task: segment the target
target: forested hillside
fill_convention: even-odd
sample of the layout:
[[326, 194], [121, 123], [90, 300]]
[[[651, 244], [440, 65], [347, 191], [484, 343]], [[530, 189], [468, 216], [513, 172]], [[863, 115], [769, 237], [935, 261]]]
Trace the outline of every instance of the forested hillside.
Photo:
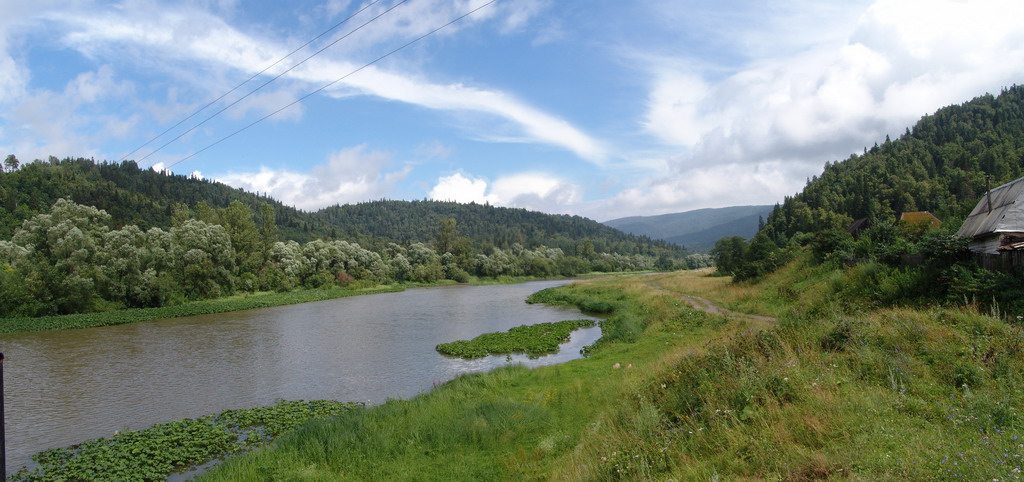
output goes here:
[[343, 233], [356, 233], [364, 236], [387, 239], [402, 243], [432, 240], [442, 219], [451, 218], [458, 220], [459, 233], [485, 248], [494, 247], [506, 249], [516, 244], [527, 246], [541, 245], [559, 248], [574, 254], [580, 241], [589, 238], [598, 252], [614, 252], [622, 254], [640, 254], [682, 256], [687, 252], [681, 247], [645, 236], [634, 236], [579, 216], [554, 215], [520, 209], [502, 208], [472, 203], [468, 204], [437, 201], [376, 201], [350, 205], [330, 207], [318, 212], [318, 216]]
[[[864, 289], [856, 298], [863, 303], [885, 305], [977, 302], [996, 311], [1024, 309], [1024, 277], [1021, 273], [981, 270], [966, 250], [967, 240], [953, 235], [986, 190], [1024, 176], [1024, 87], [1016, 86], [1003, 90], [998, 96], [984, 95], [963, 104], [947, 107], [923, 118], [896, 140], [889, 139], [841, 162], [826, 164], [823, 174], [810, 180], [804, 190], [774, 208], [764, 228], [749, 243], [738, 237], [721, 239], [712, 251], [720, 271], [740, 281], [759, 277], [777, 269], [803, 250], [809, 250], [816, 261], [838, 269], [848, 267], [860, 274], [854, 285]], [[897, 223], [898, 212], [930, 211], [944, 223], [937, 229], [926, 224]], [[867, 218], [869, 227], [854, 235], [847, 230], [855, 219]]]
[[26, 220], [37, 214], [45, 212], [59, 199], [65, 198], [106, 211], [111, 217], [111, 224], [117, 228], [133, 224], [144, 230], [154, 227], [170, 228], [174, 204], [179, 203], [193, 208], [200, 202], [205, 202], [212, 207], [225, 208], [233, 201], [238, 201], [257, 211], [262, 203], [272, 206], [282, 239], [306, 240], [330, 234], [330, 228], [314, 217], [285, 205], [271, 198], [247, 192], [219, 183], [177, 175], [168, 175], [151, 170], [139, 168], [135, 162], [105, 163], [82, 158], [61, 160], [51, 156], [48, 160], [39, 160], [20, 164], [19, 168], [0, 174], [0, 239], [9, 239], [15, 230]]
[[350, 206], [337, 206], [313, 213], [301, 212], [268, 198], [215, 183], [140, 169], [132, 162], [113, 164], [51, 159], [20, 165], [12, 161], [0, 176], [0, 218], [3, 228], [0, 252], [0, 316], [34, 316], [174, 305], [188, 301], [222, 297], [239, 292], [288, 291], [298, 287], [367, 286], [407, 282], [468, 281], [473, 278], [573, 276], [592, 271], [624, 271], [697, 267], [707, 263], [707, 255], [689, 256], [681, 247], [626, 234], [579, 216], [560, 216], [483, 205], [425, 201], [379, 201]]
[[176, 204], [195, 210], [201, 202], [210, 208], [223, 209], [236, 200], [257, 213], [265, 203], [273, 210], [280, 239], [304, 242], [315, 239], [336, 239], [359, 243], [367, 248], [382, 248], [388, 243], [433, 242], [443, 218], [452, 218], [457, 221], [460, 235], [469, 239], [477, 249], [486, 251], [491, 248], [510, 249], [515, 245], [531, 248], [542, 246], [557, 248], [575, 256], [578, 243], [589, 239], [597, 252], [650, 255], [660, 257], [681, 258], [687, 254], [684, 249], [663, 241], [629, 235], [579, 216], [555, 215], [485, 205], [432, 201], [375, 201], [353, 205], [335, 206], [315, 212], [304, 212], [257, 193], [251, 193], [216, 182], [160, 173], [149, 169], [140, 169], [134, 162], [98, 163], [88, 159], [51, 159], [29, 162], [0, 175], [0, 239], [8, 239], [25, 220], [49, 209], [57, 199], [63, 198], [107, 211], [113, 228], [134, 225], [145, 231], [151, 227], [170, 228]]
[[889, 139], [841, 162], [827, 163], [823, 173], [810, 181], [802, 192], [786, 199], [769, 216], [766, 232], [779, 244], [784, 244], [788, 238], [799, 232], [810, 233], [833, 227], [845, 227], [853, 220], [866, 217], [875, 220], [889, 220], [903, 211], [930, 211], [948, 224], [959, 224], [974, 206], [988, 184], [994, 187], [1024, 176], [1024, 86], [1014, 86], [1004, 90], [997, 96], [985, 95], [960, 105], [946, 107], [924, 117], [897, 139]]

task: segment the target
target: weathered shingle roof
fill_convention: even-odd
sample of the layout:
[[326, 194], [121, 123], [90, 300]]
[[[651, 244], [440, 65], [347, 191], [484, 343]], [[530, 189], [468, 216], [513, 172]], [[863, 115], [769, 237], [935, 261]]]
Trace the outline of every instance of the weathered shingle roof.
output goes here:
[[992, 212], [989, 212], [988, 195], [984, 195], [971, 213], [965, 220], [957, 234], [959, 236], [971, 238], [994, 233], [1007, 232], [1024, 232], [1024, 177], [990, 190]]

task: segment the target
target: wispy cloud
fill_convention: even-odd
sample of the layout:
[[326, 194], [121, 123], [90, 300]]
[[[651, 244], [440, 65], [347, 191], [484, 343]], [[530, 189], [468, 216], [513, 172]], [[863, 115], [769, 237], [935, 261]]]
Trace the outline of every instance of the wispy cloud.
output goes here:
[[[101, 13], [78, 11], [50, 13], [48, 18], [68, 26], [62, 41], [86, 55], [104, 58], [117, 58], [128, 53], [141, 63], [179, 75], [181, 62], [201, 62], [216, 68], [239, 70], [248, 73], [258, 72], [289, 51], [277, 39], [263, 38], [240, 31], [207, 11], [189, 8], [171, 9], [145, 3], [128, 2], [120, 10]], [[421, 75], [373, 65], [335, 85], [329, 93], [339, 98], [357, 94], [404, 102], [442, 111], [479, 113], [493, 118], [470, 135], [491, 142], [533, 142], [561, 147], [587, 160], [601, 162], [608, 156], [602, 144], [563, 119], [532, 106], [512, 94], [488, 87], [434, 82]], [[397, 43], [422, 35], [484, 2], [480, 0], [455, 1], [421, 0], [402, 5], [344, 44], [349, 47], [371, 45], [385, 48], [365, 49], [380, 55]], [[291, 72], [288, 78], [302, 82], [306, 92], [347, 75], [361, 67], [365, 59], [355, 59], [343, 49], [336, 52], [333, 48]], [[542, 2], [532, 1], [485, 9], [467, 19], [471, 25], [501, 16], [507, 29], [522, 24], [542, 9]], [[250, 104], [297, 95], [294, 88], [254, 97]], [[487, 131], [496, 123], [514, 127], [515, 135], [511, 137], [488, 136]], [[202, 78], [212, 93], [223, 88], [222, 84], [210, 88], [208, 79]]]

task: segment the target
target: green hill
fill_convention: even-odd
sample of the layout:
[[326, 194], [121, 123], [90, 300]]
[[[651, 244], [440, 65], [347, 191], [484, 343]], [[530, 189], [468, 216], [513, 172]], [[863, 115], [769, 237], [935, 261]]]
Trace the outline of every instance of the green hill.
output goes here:
[[239, 201], [256, 213], [264, 202], [273, 208], [280, 239], [304, 242], [314, 239], [338, 239], [359, 243], [366, 248], [378, 248], [390, 243], [434, 242], [443, 218], [455, 218], [460, 236], [468, 237], [478, 249], [547, 246], [574, 255], [581, 240], [590, 240], [597, 252], [682, 257], [687, 254], [684, 249], [670, 243], [625, 233], [580, 216], [557, 215], [486, 205], [433, 201], [398, 201], [384, 200], [325, 208], [315, 212], [301, 211], [264, 195], [249, 192], [212, 181], [165, 174], [138, 167], [134, 162], [108, 163], [84, 159], [51, 160], [30, 162], [12, 172], [0, 173], [0, 239], [8, 239], [24, 220], [47, 210], [57, 199], [66, 197], [78, 203], [103, 209], [110, 214], [112, 228], [135, 225], [144, 230], [152, 227], [169, 228], [175, 204], [182, 204], [193, 209], [202, 201], [214, 208], [224, 209], [233, 201]]
[[908, 211], [930, 211], [946, 223], [959, 225], [986, 190], [986, 185], [997, 186], [1024, 176], [1024, 86], [1014, 86], [1002, 91], [998, 96], [984, 95], [963, 104], [945, 107], [930, 115], [926, 115], [896, 139], [886, 138], [883, 142], [839, 162], [827, 163], [822, 174], [811, 179], [803, 191], [784, 200], [768, 217], [767, 234], [781, 246], [798, 232], [809, 233], [835, 227], [846, 227], [852, 220], [867, 217], [876, 220], [892, 220], [898, 213]]
[[663, 240], [700, 252], [707, 252], [719, 238], [734, 236], [751, 237], [759, 230], [759, 224], [772, 211], [772, 206], [738, 206], [722, 208], [707, 208], [684, 212], [652, 216], [636, 216], [610, 220], [603, 223], [628, 233]]
[[687, 268], [707, 261], [687, 256], [686, 249], [663, 241], [627, 234], [585, 218], [474, 204], [428, 201], [376, 201], [303, 212], [269, 198], [217, 183], [140, 169], [134, 162], [96, 163], [88, 159], [36, 161], [0, 175], [0, 294], [0, 317], [57, 315], [179, 305], [191, 301], [225, 297], [239, 292], [290, 291], [296, 288], [366, 287], [398, 283], [469, 282], [474, 277], [490, 278], [574, 276], [582, 273]]

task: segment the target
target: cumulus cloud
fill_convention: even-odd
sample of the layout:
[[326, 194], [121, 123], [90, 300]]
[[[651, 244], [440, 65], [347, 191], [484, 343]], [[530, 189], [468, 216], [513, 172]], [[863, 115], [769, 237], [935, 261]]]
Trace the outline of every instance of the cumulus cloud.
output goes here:
[[62, 91], [25, 89], [20, 95], [8, 102], [10, 106], [6, 111], [0, 111], [0, 119], [4, 128], [0, 133], [0, 142], [6, 140], [12, 144], [1, 148], [14, 152], [26, 159], [46, 159], [49, 155], [66, 156], [92, 156], [97, 154], [94, 147], [99, 141], [115, 138], [123, 138], [131, 132], [138, 120], [135, 115], [125, 117], [105, 113], [95, 105], [128, 96], [134, 92], [134, 85], [130, 81], [119, 80], [110, 66], [102, 65], [96, 70], [81, 73], [66, 83]]
[[461, 172], [441, 177], [428, 195], [431, 199], [445, 201], [488, 203], [498, 206], [522, 208], [546, 212], [561, 213], [573, 211], [582, 200], [583, 194], [581, 188], [571, 183], [553, 176], [540, 173], [522, 173], [500, 177], [490, 183], [484, 179], [465, 175]]
[[439, 178], [437, 183], [431, 190], [428, 195], [430, 199], [442, 201], [452, 201], [462, 203], [468, 203], [472, 202], [481, 203], [489, 203], [493, 199], [497, 202], [496, 198], [487, 195], [487, 190], [488, 184], [486, 180], [467, 177], [459, 172], [451, 175]]
[[[649, 134], [667, 146], [675, 146], [682, 154], [669, 158], [669, 175], [648, 180], [643, 188], [631, 189], [616, 197], [617, 203], [649, 211], [679, 210], [747, 202], [773, 203], [801, 188], [805, 178], [818, 173], [825, 161], [842, 159], [890, 135], [897, 136], [924, 114], [1021, 81], [1024, 70], [1024, 3], [1011, 0], [983, 0], [967, 2], [948, 0], [876, 0], [848, 31], [829, 34], [843, 36], [841, 42], [822, 42], [807, 38], [787, 56], [752, 60], [727, 75], [710, 75], [702, 66], [679, 62], [651, 65], [652, 80], [643, 125]], [[790, 25], [790, 31], [800, 32], [800, 25]], [[764, 31], [766, 44], [774, 31]], [[799, 43], [789, 36], [787, 43]]]
[[218, 177], [218, 181], [245, 190], [264, 193], [284, 203], [305, 210], [316, 210], [330, 205], [352, 203], [388, 197], [393, 191], [396, 183], [406, 178], [412, 168], [408, 166], [394, 169], [392, 155], [386, 152], [369, 150], [364, 146], [357, 146], [331, 154], [327, 162], [316, 166], [307, 172], [261, 167], [258, 172], [231, 173]]

